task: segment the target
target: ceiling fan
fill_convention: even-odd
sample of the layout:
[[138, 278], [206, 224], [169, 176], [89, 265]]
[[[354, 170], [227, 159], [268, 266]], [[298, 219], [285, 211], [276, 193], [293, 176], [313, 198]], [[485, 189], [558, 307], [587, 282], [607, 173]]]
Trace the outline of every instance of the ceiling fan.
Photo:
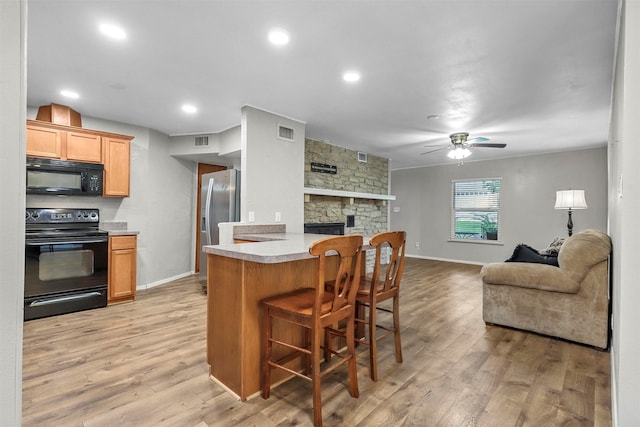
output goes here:
[[506, 148], [506, 143], [488, 143], [489, 138], [483, 137], [477, 137], [468, 139], [469, 133], [465, 132], [457, 132], [449, 135], [453, 148], [447, 144], [445, 145], [440, 144], [436, 145], [428, 145], [424, 147], [438, 147], [431, 150], [419, 154], [423, 155], [442, 150], [448, 147], [451, 149], [447, 154], [449, 158], [461, 161], [465, 158], [472, 154], [469, 148], [483, 147], [488, 148]]

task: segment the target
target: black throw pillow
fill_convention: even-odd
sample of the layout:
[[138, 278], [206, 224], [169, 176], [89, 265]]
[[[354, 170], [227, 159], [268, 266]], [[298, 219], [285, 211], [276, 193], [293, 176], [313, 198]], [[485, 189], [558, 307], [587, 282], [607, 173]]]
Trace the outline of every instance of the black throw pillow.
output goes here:
[[540, 255], [537, 250], [525, 244], [520, 244], [516, 246], [516, 247], [512, 255], [509, 259], [505, 260], [505, 262], [515, 262], [538, 263], [547, 264], [551, 265], [558, 266], [557, 256], [550, 256]]

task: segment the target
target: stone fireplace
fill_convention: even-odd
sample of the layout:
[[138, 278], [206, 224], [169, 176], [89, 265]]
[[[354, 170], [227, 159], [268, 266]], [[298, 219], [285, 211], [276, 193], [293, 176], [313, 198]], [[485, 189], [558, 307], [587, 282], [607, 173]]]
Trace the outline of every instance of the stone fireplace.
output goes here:
[[[388, 191], [389, 164], [387, 159], [366, 154], [366, 162], [361, 161], [361, 156], [355, 151], [307, 138], [305, 142], [305, 187], [363, 193], [387, 195]], [[304, 223], [328, 223], [339, 222], [347, 224], [347, 216], [354, 215], [353, 227], [345, 227], [345, 234], [361, 234], [365, 236], [370, 236], [376, 233], [387, 230], [388, 222], [388, 203], [383, 200], [347, 197], [338, 197], [322, 195], [309, 195], [306, 200], [304, 208]], [[311, 163], [335, 166], [337, 171], [333, 173], [312, 172]]]

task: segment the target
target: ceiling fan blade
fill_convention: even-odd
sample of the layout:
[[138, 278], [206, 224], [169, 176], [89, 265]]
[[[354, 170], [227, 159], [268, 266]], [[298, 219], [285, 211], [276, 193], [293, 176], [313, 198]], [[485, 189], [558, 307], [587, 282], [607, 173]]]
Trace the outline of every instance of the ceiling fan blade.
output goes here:
[[441, 147], [431, 150], [421, 153], [419, 154], [422, 155], [429, 154], [435, 152], [440, 151], [448, 147], [449, 146], [441, 146]]
[[476, 138], [471, 138], [466, 141], [469, 143], [475, 144], [477, 142], [485, 142], [490, 140], [489, 138], [483, 137], [474, 137]]
[[470, 143], [472, 144], [468, 144], [472, 147], [479, 147], [498, 148], [505, 148], [507, 144], [503, 143]]

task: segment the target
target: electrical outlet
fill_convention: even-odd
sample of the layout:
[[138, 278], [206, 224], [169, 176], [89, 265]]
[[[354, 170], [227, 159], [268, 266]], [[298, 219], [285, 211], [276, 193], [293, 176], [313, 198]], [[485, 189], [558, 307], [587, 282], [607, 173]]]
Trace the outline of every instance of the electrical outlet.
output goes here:
[[275, 212], [275, 220], [276, 222], [280, 222], [281, 220], [281, 212]]
[[248, 221], [250, 222], [254, 222], [255, 220], [255, 212], [250, 211], [248, 214]]
[[416, 242], [415, 245], [416, 248], [420, 248], [420, 242]]

